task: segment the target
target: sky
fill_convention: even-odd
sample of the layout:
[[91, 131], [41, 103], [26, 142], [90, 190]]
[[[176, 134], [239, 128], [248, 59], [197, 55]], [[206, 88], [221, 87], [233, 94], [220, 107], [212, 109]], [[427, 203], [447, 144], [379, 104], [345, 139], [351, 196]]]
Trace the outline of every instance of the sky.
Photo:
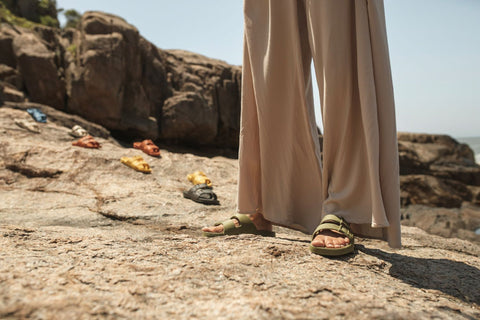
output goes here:
[[[398, 131], [448, 134], [458, 138], [480, 136], [480, 0], [384, 0], [396, 107], [397, 127]], [[58, 7], [66, 9], [75, 9], [81, 13], [90, 10], [98, 10], [119, 15], [137, 28], [141, 35], [162, 49], [179, 49], [188, 50], [237, 65], [242, 64], [243, 32], [243, 0], [144, 0], [140, 1], [122, 0], [57, 0]], [[319, 110], [318, 93], [315, 98], [317, 106], [317, 122], [321, 123]]]

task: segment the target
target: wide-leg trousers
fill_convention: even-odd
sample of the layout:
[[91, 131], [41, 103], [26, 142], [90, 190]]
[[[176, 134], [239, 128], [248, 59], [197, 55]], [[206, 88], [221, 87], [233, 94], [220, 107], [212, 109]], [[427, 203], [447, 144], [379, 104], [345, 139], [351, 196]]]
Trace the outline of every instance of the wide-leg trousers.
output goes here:
[[[400, 226], [399, 171], [394, 102], [383, 4], [383, 0], [244, 0], [245, 27], [242, 90], [242, 103], [239, 156], [238, 213], [261, 213], [272, 223], [312, 233], [324, 215], [331, 213], [345, 218], [352, 226], [354, 233], [387, 240], [391, 247], [401, 247]], [[313, 104], [311, 69], [312, 59], [314, 64], [321, 104], [323, 127], [323, 155], [321, 155]]]

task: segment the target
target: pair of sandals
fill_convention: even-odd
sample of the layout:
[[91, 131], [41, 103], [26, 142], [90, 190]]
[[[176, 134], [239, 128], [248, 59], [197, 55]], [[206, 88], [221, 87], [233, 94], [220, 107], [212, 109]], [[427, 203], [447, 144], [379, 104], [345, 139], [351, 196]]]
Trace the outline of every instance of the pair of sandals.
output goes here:
[[[319, 225], [314, 232], [312, 236], [312, 241], [323, 231], [330, 230], [348, 238], [350, 240], [349, 244], [339, 248], [319, 247], [313, 246], [311, 243], [309, 248], [312, 253], [324, 256], [339, 256], [348, 254], [354, 251], [354, 236], [347, 222], [342, 218], [329, 213], [321, 221]], [[228, 235], [251, 234], [271, 237], [275, 237], [275, 232], [257, 229], [247, 214], [236, 214], [228, 220], [221, 222], [214, 223], [215, 226], [223, 225], [224, 231], [219, 233], [213, 232], [203, 232], [203, 235], [207, 237], [212, 237]], [[238, 226], [235, 224], [234, 219], [238, 220]]]
[[187, 179], [195, 185], [192, 188], [186, 191], [183, 191], [184, 198], [190, 199], [198, 203], [209, 205], [218, 205], [220, 204], [217, 198], [217, 196], [213, 191], [213, 185], [211, 181], [204, 172], [200, 171], [195, 172], [187, 175]]

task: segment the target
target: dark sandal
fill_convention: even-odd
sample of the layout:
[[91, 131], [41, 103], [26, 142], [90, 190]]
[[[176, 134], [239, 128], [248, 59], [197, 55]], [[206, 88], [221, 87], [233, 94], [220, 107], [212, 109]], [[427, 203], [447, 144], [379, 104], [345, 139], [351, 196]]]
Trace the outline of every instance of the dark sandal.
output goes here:
[[[214, 224], [214, 226], [223, 225], [224, 229], [223, 232], [203, 232], [203, 235], [207, 237], [212, 237], [230, 235], [246, 234], [250, 234], [259, 235], [267, 237], [275, 237], [275, 232], [271, 231], [262, 230], [258, 230], [253, 223], [249, 217], [245, 214], [236, 214], [229, 219], [222, 222], [218, 222]], [[239, 226], [237, 227], [234, 222], [233, 219], [239, 220]]]
[[336, 216], [332, 214], [327, 214], [321, 221], [319, 225], [314, 232], [312, 236], [312, 242], [315, 238], [315, 237], [321, 233], [321, 231], [328, 230], [334, 231], [346, 237], [350, 240], [350, 243], [344, 246], [339, 248], [317, 247], [310, 244], [310, 251], [315, 254], [326, 256], [336, 256], [345, 255], [354, 251], [354, 236], [350, 229], [348, 223], [342, 218]]
[[219, 202], [215, 193], [213, 192], [212, 187], [210, 187], [206, 184], [199, 184], [192, 187], [192, 188], [187, 191], [183, 191], [183, 196], [188, 199], [190, 199], [196, 202], [208, 205], [219, 205]]

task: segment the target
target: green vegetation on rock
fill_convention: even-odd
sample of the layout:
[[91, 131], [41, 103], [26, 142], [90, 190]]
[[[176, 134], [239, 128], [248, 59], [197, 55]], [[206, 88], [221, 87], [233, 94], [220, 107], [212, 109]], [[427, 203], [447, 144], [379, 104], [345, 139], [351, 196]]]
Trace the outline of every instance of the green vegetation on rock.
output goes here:
[[0, 22], [6, 23], [23, 27], [28, 28], [33, 28], [36, 24], [24, 18], [19, 17], [12, 13], [5, 5], [3, 0], [1, 1], [0, 2]]
[[0, 21], [3, 22], [24, 27], [31, 28], [38, 24], [53, 27], [59, 27], [59, 22], [57, 16], [58, 12], [56, 0], [0, 0]]
[[63, 13], [67, 21], [65, 27], [66, 28], [75, 28], [77, 27], [79, 23], [81, 18], [81, 14], [75, 10], [74, 9], [70, 9], [68, 10], [67, 10]]
[[71, 44], [71, 45], [67, 47], [67, 51], [70, 52], [76, 59], [77, 51], [77, 46], [75, 44]]

